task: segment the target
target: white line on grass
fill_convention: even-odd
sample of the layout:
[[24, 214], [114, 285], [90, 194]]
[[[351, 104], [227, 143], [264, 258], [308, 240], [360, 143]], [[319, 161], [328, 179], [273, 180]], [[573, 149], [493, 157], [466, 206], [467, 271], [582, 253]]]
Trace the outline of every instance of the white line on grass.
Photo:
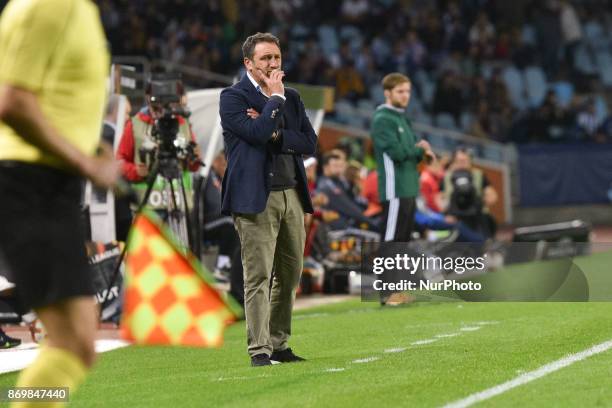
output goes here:
[[397, 353], [405, 351], [408, 348], [404, 347], [399, 347], [395, 348], [392, 348], [384, 350], [385, 353]]
[[360, 364], [361, 363], [367, 363], [379, 360], [381, 358], [377, 357], [368, 357], [366, 358], [353, 360], [352, 363]]
[[330, 373], [337, 372], [341, 372], [346, 370], [346, 368], [329, 368], [323, 371], [328, 372], [332, 372]]
[[440, 339], [427, 339], [423, 340], [420, 340], [410, 343], [410, 345], [421, 345], [433, 343], [439, 340]]
[[468, 326], [460, 328], [461, 331], [469, 332], [472, 331], [476, 331], [482, 328], [480, 327], [482, 326]]
[[253, 376], [249, 377], [247, 376], [227, 377], [219, 377], [215, 380], [217, 381], [238, 381], [255, 379], [272, 377], [268, 375], [259, 375], [257, 376]]
[[475, 322], [475, 324], [480, 325], [495, 325], [501, 323], [498, 321], [478, 321], [480, 322]]
[[434, 337], [438, 338], [449, 338], [458, 336], [462, 333], [450, 333], [448, 334], [439, 334]]
[[606, 351], [612, 348], [612, 339], [585, 350], [565, 357], [545, 365], [533, 371], [527, 372], [511, 380], [480, 392], [471, 395], [463, 399], [445, 405], [444, 408], [461, 408], [468, 407], [476, 403], [498, 395], [517, 387], [540, 378], [592, 356]]

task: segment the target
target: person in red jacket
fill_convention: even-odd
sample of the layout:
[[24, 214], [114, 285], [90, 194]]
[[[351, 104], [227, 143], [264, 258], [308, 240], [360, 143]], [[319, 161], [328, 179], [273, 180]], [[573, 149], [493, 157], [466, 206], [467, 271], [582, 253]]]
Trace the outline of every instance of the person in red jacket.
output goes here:
[[[117, 157], [122, 163], [122, 173], [125, 178], [132, 183], [139, 195], [139, 199], [143, 200], [147, 185], [147, 177], [151, 169], [153, 152], [157, 149], [157, 142], [151, 134], [157, 120], [161, 118], [164, 112], [164, 105], [154, 102], [151, 97], [151, 87], [147, 86], [146, 96], [147, 106], [128, 121], [125, 126], [117, 152]], [[158, 176], [155, 182], [147, 204], [148, 207], [157, 210], [167, 210], [169, 202], [168, 190], [162, 177]], [[189, 172], [196, 172], [200, 167], [200, 158], [197, 146], [194, 147], [195, 156], [181, 161], [180, 165], [183, 172], [183, 181], [188, 198], [188, 205], [191, 206], [193, 194], [191, 175]], [[195, 137], [187, 119], [180, 115], [175, 115], [178, 122], [178, 130], [175, 143], [185, 147], [191, 142], [195, 143]], [[176, 197], [180, 202], [180, 187], [177, 183], [175, 187]], [[180, 108], [181, 105], [177, 104], [171, 108]], [[184, 96], [184, 92], [180, 91]]]

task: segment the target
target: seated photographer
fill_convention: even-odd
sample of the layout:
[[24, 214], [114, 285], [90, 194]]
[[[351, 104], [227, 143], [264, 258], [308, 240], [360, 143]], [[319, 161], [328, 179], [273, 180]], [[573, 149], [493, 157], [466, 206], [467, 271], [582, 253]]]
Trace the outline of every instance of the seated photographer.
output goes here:
[[[145, 92], [147, 106], [126, 123], [117, 153], [117, 158], [122, 161], [122, 172], [124, 177], [132, 183], [141, 201], [143, 201], [147, 186], [147, 177], [160, 156], [170, 157], [169, 163], [178, 170], [182, 171], [182, 177], [186, 192], [188, 204], [190, 208], [193, 200], [192, 182], [189, 171], [194, 172], [200, 168], [201, 163], [194, 135], [187, 118], [189, 114], [183, 108], [181, 102], [186, 97], [180, 80], [152, 79], [148, 81]], [[165, 172], [164, 163], [159, 163], [160, 170], [148, 200], [147, 207], [163, 211], [168, 209], [168, 194], [166, 187], [166, 182], [162, 176]], [[176, 174], [173, 183], [176, 200], [180, 202], [181, 190]], [[170, 88], [176, 89], [176, 94], [169, 95]]]
[[323, 176], [318, 180], [317, 187], [317, 191], [326, 195], [329, 199], [327, 204], [323, 206], [324, 209], [336, 211], [339, 215], [339, 218], [329, 224], [333, 230], [344, 229], [351, 227], [360, 227], [364, 226], [370, 229], [377, 229], [376, 222], [371, 218], [364, 215], [363, 211], [359, 204], [352, 200], [343, 186], [343, 178], [344, 169], [342, 157], [332, 152], [324, 155], [322, 160]]
[[211, 168], [202, 191], [202, 236], [204, 241], [213, 242], [219, 245], [219, 253], [216, 264], [215, 277], [219, 280], [223, 280], [224, 276], [219, 276], [224, 272], [229, 271], [230, 293], [243, 307], [244, 303], [244, 285], [240, 241], [231, 216], [225, 216], [221, 214], [221, 190], [222, 180], [227, 167], [227, 163], [224, 152], [220, 151], [216, 156], [211, 164]]
[[471, 229], [482, 234], [486, 238], [494, 237], [496, 230], [496, 223], [489, 213], [489, 207], [497, 202], [498, 196], [487, 178], [481, 170], [473, 168], [471, 154], [468, 149], [461, 147], [456, 149], [453, 155], [450, 167], [446, 173], [442, 182], [441, 188], [447, 203], [446, 214], [451, 216], [462, 222]]

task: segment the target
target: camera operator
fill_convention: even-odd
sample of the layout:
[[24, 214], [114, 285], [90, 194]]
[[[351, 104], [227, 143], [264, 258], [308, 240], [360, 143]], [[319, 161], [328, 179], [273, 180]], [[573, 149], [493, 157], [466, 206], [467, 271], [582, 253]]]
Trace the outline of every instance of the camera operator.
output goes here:
[[446, 213], [464, 223], [470, 228], [479, 232], [487, 238], [492, 238], [496, 231], [496, 223], [489, 213], [489, 208], [498, 201], [498, 195], [482, 171], [473, 167], [471, 152], [466, 148], [460, 147], [455, 150], [449, 170], [445, 175], [441, 188], [448, 203]]
[[[180, 81], [157, 80], [153, 78], [148, 81], [145, 93], [147, 106], [126, 123], [117, 153], [117, 158], [122, 161], [122, 172], [124, 177], [132, 183], [141, 203], [147, 188], [147, 177], [160, 156], [160, 152], [169, 155], [171, 159], [178, 159], [176, 163], [181, 171], [189, 208], [192, 208], [193, 196], [192, 180], [188, 171], [195, 172], [200, 168], [200, 158], [194, 135], [187, 119], [188, 114], [184, 112], [181, 102], [185, 97], [184, 89]], [[164, 172], [164, 163], [158, 163], [161, 167], [161, 173], [156, 178], [146, 206], [159, 212], [163, 217], [171, 199], [166, 188], [167, 181], [162, 176]], [[167, 86], [169, 81], [170, 86], [176, 88], [176, 95], [156, 95], [155, 84], [160, 82], [163, 86]], [[176, 180], [172, 182], [177, 202], [181, 201], [181, 190], [177, 174]], [[169, 120], [171, 125], [178, 123], [178, 129], [165, 129]], [[174, 139], [169, 141], [164, 139], [169, 137]]]

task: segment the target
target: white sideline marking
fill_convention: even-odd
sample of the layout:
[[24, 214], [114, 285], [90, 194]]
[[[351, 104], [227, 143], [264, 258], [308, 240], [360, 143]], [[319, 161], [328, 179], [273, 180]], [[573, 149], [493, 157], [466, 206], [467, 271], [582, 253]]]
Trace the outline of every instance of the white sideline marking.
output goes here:
[[447, 334], [439, 334], [434, 337], [438, 338], [446, 338], [455, 337], [460, 335], [460, 333], [451, 333]]
[[478, 321], [480, 322], [475, 322], [475, 324], [480, 325], [495, 325], [501, 323], [498, 321]]
[[482, 326], [466, 326], [468, 327], [463, 327], [459, 329], [462, 331], [468, 332], [472, 331], [476, 331], [482, 328], [480, 327]]
[[429, 344], [438, 341], [438, 339], [424, 339], [426, 340], [422, 340], [416, 341], [411, 343], [411, 345], [420, 345]]
[[329, 368], [324, 371], [326, 372], [341, 372], [347, 370], [344, 368]]
[[[38, 355], [39, 351], [38, 347], [33, 348], [34, 343], [27, 343], [23, 346], [29, 347], [20, 349], [18, 348], [8, 350], [3, 352], [0, 367], [0, 374], [21, 370], [30, 365], [35, 360]], [[131, 344], [121, 340], [96, 340], [95, 345], [96, 351], [100, 353], [127, 346]]]
[[352, 363], [356, 363], [356, 364], [373, 362], [374, 361], [379, 360], [379, 357], [368, 357], [366, 358], [353, 360]]
[[256, 376], [253, 376], [249, 377], [245, 376], [231, 377], [220, 377], [215, 380], [218, 381], [229, 381], [246, 380], [271, 377], [268, 375], [260, 375]]
[[400, 347], [396, 348], [392, 348], [384, 350], [385, 353], [397, 353], [405, 351], [407, 349], [404, 347]]
[[545, 365], [533, 371], [527, 372], [511, 380], [477, 393], [471, 395], [463, 399], [445, 405], [444, 408], [463, 408], [468, 407], [476, 403], [498, 395], [517, 387], [540, 378], [592, 356], [606, 351], [612, 348], [612, 339], [585, 350], [565, 357]]

